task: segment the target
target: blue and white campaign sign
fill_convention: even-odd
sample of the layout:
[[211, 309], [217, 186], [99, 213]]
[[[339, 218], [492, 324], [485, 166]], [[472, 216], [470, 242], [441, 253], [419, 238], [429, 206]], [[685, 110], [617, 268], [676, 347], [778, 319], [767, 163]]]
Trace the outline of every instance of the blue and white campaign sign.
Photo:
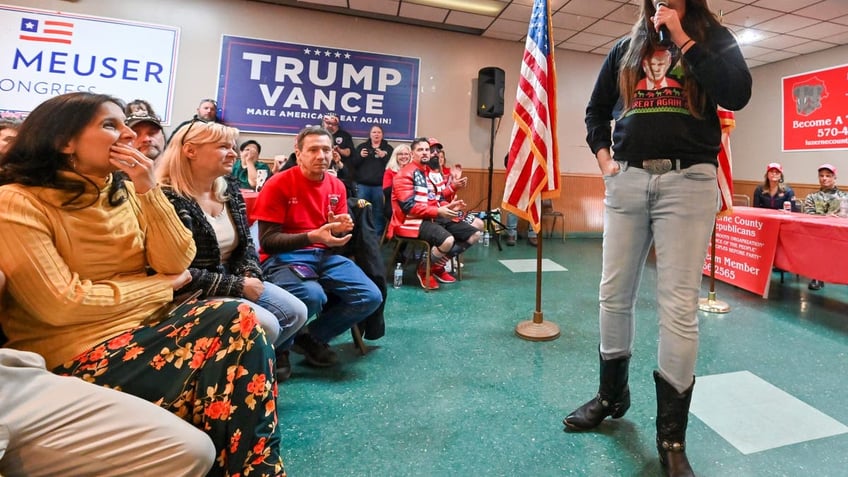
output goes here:
[[420, 62], [418, 58], [402, 57], [323, 46], [279, 42], [224, 35], [222, 42], [218, 98], [224, 123], [248, 132], [295, 134], [307, 124], [320, 124], [322, 113], [333, 112], [339, 116], [342, 128], [356, 137], [367, 137], [372, 124], [380, 124], [387, 139], [410, 139], [416, 135]]
[[179, 28], [17, 7], [0, 6], [0, 113], [4, 116], [16, 115], [23, 117], [37, 105], [51, 97], [70, 92], [83, 91], [113, 95], [128, 102], [137, 99], [147, 100], [167, 124], [170, 118], [179, 36]]

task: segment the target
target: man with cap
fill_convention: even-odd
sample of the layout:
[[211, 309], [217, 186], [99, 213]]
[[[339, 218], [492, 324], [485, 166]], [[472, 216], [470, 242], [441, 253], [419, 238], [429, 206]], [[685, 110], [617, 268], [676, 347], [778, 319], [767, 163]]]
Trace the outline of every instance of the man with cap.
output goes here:
[[234, 163], [232, 171], [232, 176], [238, 180], [242, 189], [246, 189], [255, 190], [263, 185], [265, 180], [272, 175], [270, 167], [259, 159], [261, 151], [261, 146], [256, 140], [247, 140], [239, 146], [240, 156]]
[[[835, 215], [839, 213], [841, 201], [844, 199], [848, 200], [848, 193], [838, 189], [836, 185], [837, 171], [836, 167], [831, 164], [821, 164], [818, 169], [818, 178], [820, 186], [820, 190], [810, 194], [805, 198], [804, 205], [804, 212], [808, 214], [821, 215]], [[824, 285], [823, 281], [814, 279], [809, 283], [808, 288], [812, 290], [820, 290]]]
[[768, 208], [782, 210], [785, 202], [789, 202], [794, 213], [799, 211], [794, 202], [795, 194], [791, 187], [784, 183], [784, 178], [781, 164], [773, 162], [767, 165], [767, 169], [764, 175], [764, 182], [756, 187], [753, 197], [753, 207]]
[[127, 117], [125, 123], [136, 133], [136, 137], [133, 142], [133, 147], [137, 149], [147, 157], [155, 162], [164, 150], [165, 144], [165, 138], [162, 126], [160, 120], [155, 116], [145, 111], [140, 111]]

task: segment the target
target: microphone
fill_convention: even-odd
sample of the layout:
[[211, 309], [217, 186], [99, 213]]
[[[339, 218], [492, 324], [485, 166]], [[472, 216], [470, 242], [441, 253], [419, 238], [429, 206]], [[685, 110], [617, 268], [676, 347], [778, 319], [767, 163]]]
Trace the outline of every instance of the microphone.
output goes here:
[[[662, 25], [658, 32], [658, 43], [662, 46], [666, 47], [670, 47], [672, 44], [671, 36], [666, 26]], [[667, 2], [663, 1], [659, 1], [655, 3], [655, 9], [657, 9], [661, 6], [664, 7], [669, 8]]]

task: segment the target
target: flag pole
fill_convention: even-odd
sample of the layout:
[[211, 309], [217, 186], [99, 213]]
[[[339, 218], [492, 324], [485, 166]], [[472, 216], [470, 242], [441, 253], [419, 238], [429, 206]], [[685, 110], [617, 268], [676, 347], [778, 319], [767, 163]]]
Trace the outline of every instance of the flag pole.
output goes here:
[[715, 261], [716, 239], [716, 232], [717, 222], [714, 222], [714, 225], [711, 238], [711, 251], [710, 290], [707, 298], [701, 298], [699, 301], [699, 309], [702, 311], [714, 313], [726, 313], [730, 311], [730, 306], [727, 302], [721, 301], [716, 299], [715, 284], [715, 272], [716, 266]]
[[542, 251], [544, 241], [540, 230], [536, 233], [540, 234], [537, 246], [536, 269], [536, 294], [535, 309], [532, 320], [525, 320], [517, 324], [515, 330], [516, 335], [523, 339], [531, 341], [548, 341], [556, 339], [560, 336], [560, 330], [557, 324], [548, 321], [544, 321], [543, 313], [541, 307], [542, 265]]

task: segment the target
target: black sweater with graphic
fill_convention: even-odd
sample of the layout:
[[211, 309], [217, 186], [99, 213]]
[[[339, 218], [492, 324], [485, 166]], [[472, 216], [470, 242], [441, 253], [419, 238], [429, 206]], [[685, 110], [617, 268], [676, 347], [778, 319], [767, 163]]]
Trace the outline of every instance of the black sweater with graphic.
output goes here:
[[[636, 161], [655, 158], [681, 159], [690, 163], [717, 163], [721, 132], [716, 105], [729, 110], [739, 110], [750, 100], [752, 79], [741, 52], [733, 36], [723, 27], [708, 29], [706, 41], [695, 43], [683, 56], [675, 47], [670, 70], [667, 74], [669, 86], [650, 89], [637, 87], [631, 109], [621, 116], [623, 106], [618, 85], [619, 66], [629, 44], [629, 38], [622, 39], [611, 50], [602, 66], [586, 111], [587, 142], [595, 155], [599, 149], [611, 147], [615, 159], [621, 161]], [[692, 116], [687, 109], [682, 84], [695, 80], [706, 93], [708, 100], [701, 119]], [[686, 63], [688, 74], [684, 76], [679, 61]], [[611, 122], [615, 118], [615, 129], [611, 132]]]

